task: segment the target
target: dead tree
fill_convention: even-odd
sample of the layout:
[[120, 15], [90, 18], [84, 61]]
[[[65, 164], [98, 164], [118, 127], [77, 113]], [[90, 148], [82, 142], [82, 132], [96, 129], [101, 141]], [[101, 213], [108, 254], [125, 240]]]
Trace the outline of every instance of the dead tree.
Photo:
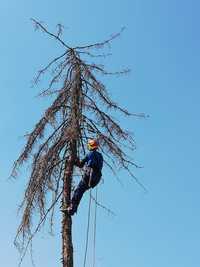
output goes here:
[[[100, 49], [107, 45], [121, 33], [116, 34], [104, 42], [85, 46], [73, 47], [68, 46], [61, 38], [62, 29], [61, 25], [58, 25], [58, 32], [54, 34], [49, 31], [43, 24], [33, 19], [34, 26], [54, 39], [61, 45], [64, 51], [61, 55], [55, 58], [45, 67], [39, 71], [34, 81], [36, 85], [42, 77], [47, 71], [51, 71], [52, 76], [50, 80], [48, 88], [42, 91], [41, 96], [54, 96], [54, 101], [44, 114], [31, 133], [27, 135], [27, 141], [21, 154], [14, 164], [12, 175], [16, 176], [19, 168], [28, 160], [31, 162], [31, 170], [30, 175], [22, 203], [20, 207], [22, 212], [22, 219], [16, 235], [15, 243], [21, 251], [21, 263], [36, 233], [38, 233], [46, 221], [50, 218], [50, 225], [52, 225], [55, 207], [59, 200], [68, 205], [71, 197], [73, 178], [75, 167], [75, 158], [82, 157], [85, 153], [85, 144], [90, 137], [98, 138], [100, 143], [100, 148], [105, 158], [105, 164], [115, 173], [115, 169], [119, 167], [123, 168], [141, 185], [131, 171], [131, 167], [138, 167], [134, 162], [126, 153], [128, 147], [132, 152], [135, 148], [135, 143], [130, 133], [123, 129], [109, 113], [109, 111], [119, 112], [127, 116], [135, 115], [143, 118], [144, 114], [130, 114], [126, 109], [122, 108], [110, 98], [106, 87], [97, 78], [97, 74], [106, 75], [126, 73], [128, 70], [116, 73], [107, 72], [102, 65], [88, 63], [85, 58], [100, 56], [105, 55], [93, 55], [95, 49]], [[73, 267], [72, 221], [69, 215], [63, 213], [62, 226], [62, 257], [63, 267]], [[127, 146], [124, 151], [124, 144]], [[39, 218], [36, 223], [35, 218]]]

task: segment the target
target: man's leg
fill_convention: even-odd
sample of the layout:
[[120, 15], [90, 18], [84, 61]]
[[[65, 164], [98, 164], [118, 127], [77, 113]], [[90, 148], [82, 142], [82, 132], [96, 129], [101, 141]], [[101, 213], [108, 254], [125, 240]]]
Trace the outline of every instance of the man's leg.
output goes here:
[[99, 173], [93, 173], [92, 178], [91, 176], [90, 187], [92, 188], [96, 187], [99, 183], [101, 179], [101, 174]]
[[72, 201], [71, 199], [71, 204], [68, 210], [68, 213], [69, 211], [70, 215], [72, 215], [76, 212], [83, 195], [85, 192], [85, 191], [89, 189], [88, 181], [89, 177], [85, 175], [84, 176], [82, 179], [79, 183], [73, 194]]
[[[85, 173], [82, 179], [79, 183], [73, 194], [70, 207], [67, 208], [68, 213], [71, 215], [72, 215], [76, 212], [83, 195], [89, 188], [94, 188], [99, 182], [101, 178], [101, 175], [97, 174], [98, 175], [94, 174], [91, 178], [91, 180], [90, 181], [90, 177], [86, 174]], [[63, 211], [65, 211], [64, 209]]]
[[89, 189], [88, 185], [86, 184], [84, 180], [81, 180], [74, 192], [71, 202], [74, 210], [75, 210], [75, 213], [78, 207], [83, 195], [85, 192], [85, 191]]

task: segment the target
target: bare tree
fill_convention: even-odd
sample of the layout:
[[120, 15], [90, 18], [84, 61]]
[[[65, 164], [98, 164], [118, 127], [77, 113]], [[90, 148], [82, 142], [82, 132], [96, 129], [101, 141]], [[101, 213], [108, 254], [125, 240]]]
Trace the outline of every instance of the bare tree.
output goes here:
[[[54, 39], [61, 45], [64, 50], [62, 54], [52, 60], [49, 64], [39, 71], [33, 82], [37, 84], [42, 77], [46, 72], [50, 71], [52, 75], [47, 89], [43, 90], [40, 95], [45, 96], [49, 95], [54, 96], [54, 101], [44, 114], [31, 133], [27, 135], [27, 141], [22, 153], [16, 161], [11, 175], [16, 176], [19, 168], [29, 159], [31, 162], [31, 172], [20, 209], [22, 210], [22, 219], [16, 234], [15, 244], [21, 251], [21, 261], [22, 261], [33, 238], [39, 231], [49, 217], [52, 225], [55, 207], [61, 198], [62, 204], [68, 205], [70, 203], [75, 166], [75, 158], [82, 157], [85, 153], [85, 143], [91, 136], [99, 139], [101, 150], [105, 157], [105, 164], [115, 173], [116, 168], [120, 167], [124, 169], [142, 186], [142, 184], [136, 179], [131, 170], [132, 167], [138, 167], [131, 158], [127, 155], [127, 149], [135, 150], [135, 142], [130, 133], [122, 128], [110, 114], [110, 111], [119, 112], [126, 116], [134, 116], [143, 117], [143, 114], [131, 114], [126, 109], [122, 108], [111, 99], [105, 86], [96, 76], [100, 75], [125, 74], [128, 70], [113, 73], [105, 71], [104, 66], [92, 63], [88, 63], [85, 59], [103, 56], [93, 54], [95, 50], [101, 49], [112, 42], [120, 33], [115, 34], [107, 40], [103, 42], [85, 46], [69, 47], [61, 38], [62, 30], [62, 26], [58, 24], [58, 33], [52, 33], [41, 23], [33, 19], [34, 26]], [[72, 221], [70, 216], [64, 212], [62, 222], [62, 257], [63, 267], [73, 267]]]

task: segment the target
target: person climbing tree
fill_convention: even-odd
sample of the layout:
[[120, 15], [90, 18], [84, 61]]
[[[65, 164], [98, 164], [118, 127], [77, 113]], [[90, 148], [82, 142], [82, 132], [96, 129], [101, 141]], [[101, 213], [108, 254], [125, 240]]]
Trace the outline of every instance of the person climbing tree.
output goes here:
[[98, 185], [100, 181], [102, 176], [103, 158], [102, 154], [97, 151], [97, 150], [99, 146], [99, 142], [98, 141], [94, 139], [90, 139], [88, 142], [88, 150], [90, 151], [83, 160], [80, 161], [78, 158], [75, 160], [75, 165], [81, 168], [85, 167], [83, 176], [77, 187], [74, 192], [74, 193], [70, 204], [68, 208], [66, 205], [61, 209], [63, 212], [68, 212], [69, 215], [74, 215], [76, 212], [80, 202], [83, 195], [88, 189], [93, 188]]

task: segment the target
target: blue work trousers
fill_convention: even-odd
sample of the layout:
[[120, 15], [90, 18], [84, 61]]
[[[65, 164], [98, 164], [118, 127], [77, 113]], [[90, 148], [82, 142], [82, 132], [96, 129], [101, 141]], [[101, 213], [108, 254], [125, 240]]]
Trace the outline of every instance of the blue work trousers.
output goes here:
[[76, 213], [79, 204], [83, 195], [88, 189], [93, 188], [100, 182], [101, 178], [101, 173], [95, 173], [95, 171], [90, 179], [90, 176], [86, 173], [84, 174], [82, 179], [79, 183], [77, 187], [74, 192], [72, 199], [72, 202], [73, 209]]

